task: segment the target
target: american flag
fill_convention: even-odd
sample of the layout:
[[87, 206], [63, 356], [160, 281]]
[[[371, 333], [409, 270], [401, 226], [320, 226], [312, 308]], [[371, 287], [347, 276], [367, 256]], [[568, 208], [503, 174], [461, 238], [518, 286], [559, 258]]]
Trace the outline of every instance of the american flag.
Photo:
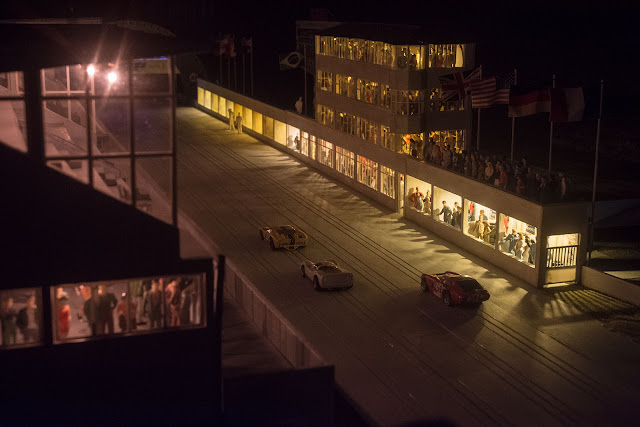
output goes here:
[[481, 78], [481, 68], [478, 68], [470, 72], [465, 76], [462, 71], [449, 75], [440, 76], [439, 80], [442, 88], [442, 101], [446, 101], [456, 97], [459, 99], [463, 99], [469, 92], [471, 82]]
[[471, 86], [472, 108], [488, 108], [495, 104], [509, 104], [509, 97], [510, 87], [514, 82], [514, 73], [509, 73], [500, 76], [477, 80], [471, 82]]

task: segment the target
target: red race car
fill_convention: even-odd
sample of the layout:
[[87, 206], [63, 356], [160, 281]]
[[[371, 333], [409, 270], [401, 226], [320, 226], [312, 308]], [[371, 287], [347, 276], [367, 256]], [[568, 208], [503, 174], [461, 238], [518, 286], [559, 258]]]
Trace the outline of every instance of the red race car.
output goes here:
[[441, 298], [447, 306], [466, 304], [479, 305], [490, 298], [488, 291], [481, 286], [477, 281], [469, 276], [449, 271], [444, 273], [434, 274], [423, 274], [421, 277], [421, 287], [424, 292], [428, 291]]

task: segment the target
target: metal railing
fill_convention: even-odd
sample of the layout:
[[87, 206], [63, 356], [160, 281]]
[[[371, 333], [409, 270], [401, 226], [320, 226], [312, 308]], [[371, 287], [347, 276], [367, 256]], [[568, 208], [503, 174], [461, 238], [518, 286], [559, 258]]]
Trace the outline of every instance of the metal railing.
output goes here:
[[571, 246], [565, 246], [549, 248], [547, 250], [547, 256], [546, 267], [549, 268], [574, 267], [576, 266], [578, 246], [576, 244]]

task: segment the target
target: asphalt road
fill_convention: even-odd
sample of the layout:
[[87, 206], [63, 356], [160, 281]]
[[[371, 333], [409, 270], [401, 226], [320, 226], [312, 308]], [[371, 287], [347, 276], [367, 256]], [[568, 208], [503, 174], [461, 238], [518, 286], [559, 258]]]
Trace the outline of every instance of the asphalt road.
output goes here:
[[[580, 287], [557, 290], [538, 290], [405, 220], [398, 215], [318, 173], [285, 154], [246, 135], [230, 134], [226, 125], [191, 107], [177, 110], [178, 128], [179, 207], [203, 232], [202, 238], [212, 240], [234, 263], [244, 265], [244, 272], [268, 299], [300, 330], [327, 362], [336, 365], [336, 382], [378, 424], [395, 425], [443, 418], [459, 425], [566, 425], [625, 424], [635, 419], [635, 403], [640, 395], [640, 375], [636, 369], [640, 358], [640, 346], [628, 337], [607, 330], [593, 312], [614, 312], [625, 308], [617, 300]], [[491, 299], [476, 309], [446, 307], [440, 300], [420, 290], [419, 276], [423, 272], [438, 272], [452, 270], [475, 276], [491, 293]], [[306, 258], [314, 260], [333, 258], [354, 273], [356, 283], [350, 291], [318, 292], [299, 273], [300, 263]], [[257, 237], [259, 226], [288, 224], [298, 225], [311, 236], [308, 247], [295, 251], [273, 251]]]

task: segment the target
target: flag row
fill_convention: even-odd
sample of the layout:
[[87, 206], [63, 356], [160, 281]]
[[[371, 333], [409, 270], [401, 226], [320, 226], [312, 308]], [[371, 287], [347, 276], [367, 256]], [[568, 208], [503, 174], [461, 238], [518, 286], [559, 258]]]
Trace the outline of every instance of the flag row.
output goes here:
[[232, 58], [236, 57], [236, 46], [238, 42], [240, 47], [243, 49], [243, 53], [252, 54], [252, 37], [243, 37], [237, 42], [234, 35], [227, 34], [222, 37], [218, 41], [218, 53], [220, 56], [224, 56], [228, 58]]
[[550, 113], [550, 121], [557, 122], [564, 122], [579, 121], [589, 118], [596, 118], [598, 114], [599, 93], [596, 88], [536, 88], [516, 85], [514, 72], [486, 78], [482, 78], [482, 68], [439, 77], [442, 90], [441, 94], [443, 102], [454, 98], [464, 99], [467, 95], [471, 95], [471, 107], [480, 109], [487, 108], [497, 105], [508, 105], [509, 110], [508, 117], [519, 117], [542, 113]]

